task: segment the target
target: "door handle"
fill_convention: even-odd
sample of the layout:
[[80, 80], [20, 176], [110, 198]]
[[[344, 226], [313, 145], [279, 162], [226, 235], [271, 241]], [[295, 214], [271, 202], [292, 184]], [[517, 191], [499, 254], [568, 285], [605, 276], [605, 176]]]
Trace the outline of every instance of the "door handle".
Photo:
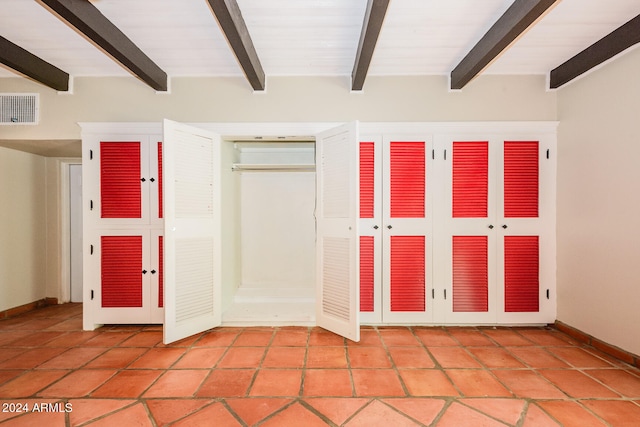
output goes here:
[[378, 225], [374, 225], [373, 228], [373, 229], [377, 229], [376, 230], [380, 227]]
[[495, 227], [491, 224], [489, 225], [488, 226], [489, 229], [493, 229]]
[[509, 227], [505, 224], [503, 224], [502, 227], [503, 229], [507, 229]]
[[387, 225], [388, 230], [389, 229], [392, 229], [392, 226], [391, 225]]

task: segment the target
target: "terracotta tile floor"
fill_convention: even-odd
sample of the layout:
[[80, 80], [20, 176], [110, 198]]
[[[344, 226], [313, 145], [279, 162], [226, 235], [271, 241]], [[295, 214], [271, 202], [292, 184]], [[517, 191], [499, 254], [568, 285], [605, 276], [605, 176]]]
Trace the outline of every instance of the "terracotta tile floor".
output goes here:
[[0, 322], [0, 426], [250, 426], [484, 426], [640, 426], [640, 371], [572, 340], [569, 336], [551, 328], [523, 328], [395, 327], [362, 329], [362, 342], [354, 343], [317, 328], [218, 328], [165, 347], [162, 343], [160, 326], [114, 326], [87, 333], [81, 330], [81, 305], [74, 304], [47, 307]]

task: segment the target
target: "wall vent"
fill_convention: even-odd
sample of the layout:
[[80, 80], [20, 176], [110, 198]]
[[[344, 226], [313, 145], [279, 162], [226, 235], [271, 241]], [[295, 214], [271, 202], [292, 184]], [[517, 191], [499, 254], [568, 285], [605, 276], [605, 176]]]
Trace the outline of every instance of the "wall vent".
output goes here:
[[0, 125], [33, 124], [38, 124], [39, 100], [39, 94], [35, 93], [31, 93], [27, 94], [23, 93], [0, 93]]

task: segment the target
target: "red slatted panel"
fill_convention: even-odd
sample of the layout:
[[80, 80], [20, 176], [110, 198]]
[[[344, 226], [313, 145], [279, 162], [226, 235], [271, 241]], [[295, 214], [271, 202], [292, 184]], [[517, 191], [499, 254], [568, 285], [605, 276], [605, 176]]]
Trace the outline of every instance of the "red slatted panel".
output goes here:
[[141, 218], [141, 163], [140, 142], [100, 142], [100, 174], [101, 196], [101, 218]]
[[488, 243], [487, 236], [453, 236], [452, 244], [453, 270], [453, 312], [488, 312]]
[[539, 169], [539, 141], [505, 141], [504, 146], [504, 217], [521, 217], [538, 218]]
[[360, 236], [360, 312], [374, 312], [374, 236]]
[[101, 259], [102, 277], [102, 307], [142, 307], [142, 236], [101, 236], [101, 243], [102, 255]]
[[390, 268], [391, 308], [391, 312], [402, 312], [425, 311], [425, 236], [391, 236], [391, 264]]
[[395, 218], [425, 218], [425, 142], [391, 142], [390, 147], [390, 217]]
[[488, 214], [488, 141], [477, 141], [475, 142], [453, 142], [452, 179], [453, 186], [452, 191], [452, 217], [457, 218], [485, 218]]
[[158, 211], [159, 218], [163, 218], [163, 167], [162, 158], [163, 160], [162, 153], [162, 143], [160, 140], [157, 144], [158, 158], [158, 175], [157, 179], [158, 185], [158, 205], [159, 213]]
[[374, 218], [374, 183], [375, 149], [374, 142], [360, 142], [360, 218]]
[[539, 240], [538, 236], [504, 236], [505, 266], [505, 312], [539, 312]]
[[162, 308], [164, 306], [163, 281], [164, 278], [163, 273], [163, 269], [164, 265], [163, 260], [164, 260], [163, 255], [163, 236], [159, 236], [159, 240], [158, 271], [158, 294], [159, 296], [158, 307]]

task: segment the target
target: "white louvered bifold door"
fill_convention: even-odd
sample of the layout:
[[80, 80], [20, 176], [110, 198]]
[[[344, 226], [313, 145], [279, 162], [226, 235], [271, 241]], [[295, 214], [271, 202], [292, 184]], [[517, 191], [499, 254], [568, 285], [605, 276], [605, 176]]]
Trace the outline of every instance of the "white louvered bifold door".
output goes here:
[[165, 307], [164, 344], [172, 342], [219, 325], [221, 321], [221, 217], [220, 213], [221, 187], [220, 136], [204, 130], [165, 120], [164, 125], [164, 142], [163, 171], [165, 228], [164, 239], [164, 303]]
[[317, 248], [317, 284], [316, 317], [319, 326], [355, 341], [360, 340], [359, 311], [359, 248], [358, 231], [359, 197], [359, 153], [358, 122], [353, 122], [322, 133], [316, 137], [316, 175], [317, 189], [316, 194]]

